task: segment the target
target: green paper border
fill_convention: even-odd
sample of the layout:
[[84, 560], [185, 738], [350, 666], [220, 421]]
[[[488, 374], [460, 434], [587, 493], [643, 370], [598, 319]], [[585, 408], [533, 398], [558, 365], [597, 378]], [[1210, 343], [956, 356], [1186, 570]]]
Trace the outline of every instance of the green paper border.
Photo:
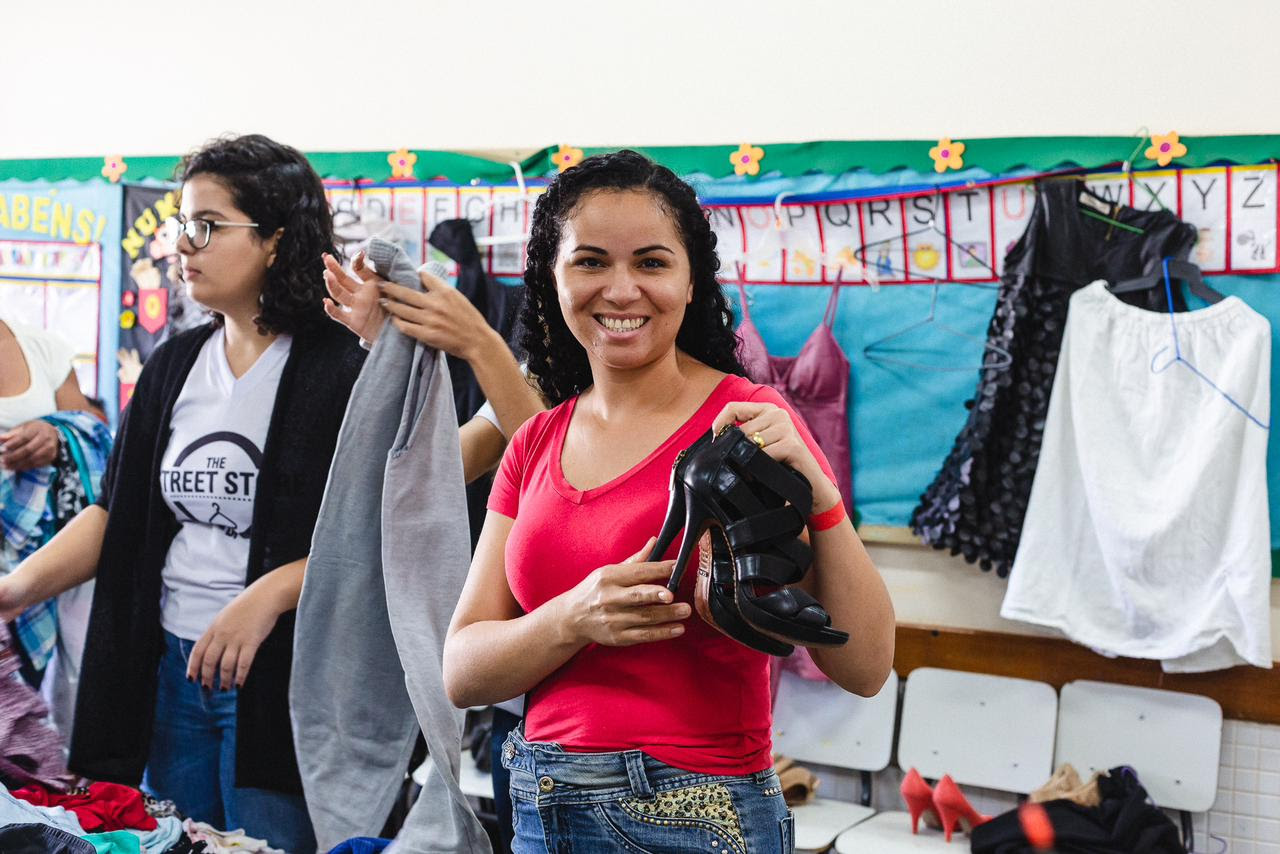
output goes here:
[[[927, 153], [937, 140], [881, 140], [873, 141], [829, 141], [798, 143], [756, 143], [765, 150], [760, 176], [794, 177], [814, 173], [835, 175], [857, 169], [879, 174], [909, 168], [926, 173], [933, 164]], [[1043, 171], [1066, 167], [1098, 168], [1123, 162], [1140, 146], [1137, 137], [1016, 137], [965, 139], [965, 167], [1000, 174], [1019, 169]], [[1189, 154], [1171, 164], [1186, 168], [1222, 163], [1255, 164], [1280, 159], [1280, 135], [1184, 137]], [[443, 151], [414, 151], [418, 158], [413, 171], [418, 180], [440, 177], [455, 183], [499, 183], [512, 181], [512, 171], [506, 163], [472, 155]], [[738, 147], [735, 143], [715, 146], [675, 146], [637, 147], [644, 153], [681, 175], [702, 174], [718, 179], [734, 174], [729, 155]], [[45, 181], [101, 179], [102, 158], [0, 159], [0, 180]], [[377, 152], [314, 152], [307, 155], [322, 177], [341, 180], [366, 179], [380, 181], [390, 180], [389, 151]], [[126, 157], [125, 180], [171, 179], [179, 158], [175, 156]], [[555, 172], [552, 156], [558, 148], [550, 146], [525, 159], [521, 165], [526, 175], [545, 176]], [[1157, 168], [1144, 155], [1146, 140], [1132, 164], [1134, 168]], [[586, 156], [617, 149], [584, 147]]]

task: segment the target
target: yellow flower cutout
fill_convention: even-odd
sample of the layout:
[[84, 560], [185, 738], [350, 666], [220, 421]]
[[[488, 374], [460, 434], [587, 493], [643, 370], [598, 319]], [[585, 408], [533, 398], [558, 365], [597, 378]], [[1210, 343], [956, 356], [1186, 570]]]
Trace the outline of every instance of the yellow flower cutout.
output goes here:
[[552, 156], [554, 162], [559, 172], [563, 172], [579, 164], [584, 158], [584, 154], [582, 150], [561, 143], [556, 151]]
[[1154, 135], [1151, 139], [1153, 144], [1146, 149], [1145, 155], [1149, 160], [1154, 160], [1162, 167], [1168, 166], [1174, 159], [1185, 156], [1187, 152], [1187, 147], [1179, 141], [1179, 136], [1177, 132], [1171, 132], [1165, 135]]
[[756, 176], [760, 170], [760, 160], [766, 155], [762, 148], [746, 143], [742, 143], [735, 152], [730, 153], [729, 159], [734, 168], [735, 173], [739, 176], [746, 175]]
[[934, 161], [934, 168], [936, 173], [943, 173], [949, 169], [959, 170], [964, 167], [962, 156], [966, 148], [964, 142], [954, 142], [949, 138], [942, 138], [935, 147], [930, 149], [929, 155]]
[[128, 330], [133, 328], [136, 323], [136, 314], [131, 310], [127, 309], [122, 311], [119, 317], [119, 324], [122, 329]]
[[403, 148], [388, 155], [387, 159], [392, 171], [392, 178], [412, 178], [414, 165], [417, 159], [417, 155], [407, 149]]
[[122, 175], [126, 172], [128, 167], [122, 156], [118, 155], [105, 157], [101, 174], [106, 178], [113, 183], [118, 183]]

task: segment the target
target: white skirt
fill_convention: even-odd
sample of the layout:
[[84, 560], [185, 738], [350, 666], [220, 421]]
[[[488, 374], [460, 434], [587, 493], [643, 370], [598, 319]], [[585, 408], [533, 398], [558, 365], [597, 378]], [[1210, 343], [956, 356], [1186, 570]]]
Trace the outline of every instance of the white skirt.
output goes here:
[[1182, 363], [1172, 363], [1175, 351], [1170, 315], [1129, 306], [1096, 282], [1072, 295], [1029, 505], [1001, 616], [1054, 628], [1104, 654], [1161, 660], [1167, 672], [1197, 672], [1247, 664], [1270, 668], [1270, 545], [1266, 467], [1268, 431], [1225, 398], [1223, 391], [1264, 425], [1270, 422], [1270, 327], [1267, 320], [1234, 296], [1200, 310], [1175, 315], [1181, 356], [1220, 388], [1220, 392]]

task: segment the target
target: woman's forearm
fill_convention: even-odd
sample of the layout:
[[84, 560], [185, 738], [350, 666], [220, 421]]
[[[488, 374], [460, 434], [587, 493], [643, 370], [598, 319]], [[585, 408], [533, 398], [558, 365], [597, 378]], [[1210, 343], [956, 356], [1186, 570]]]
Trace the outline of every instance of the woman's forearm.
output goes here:
[[835, 526], [811, 535], [811, 542], [814, 552], [814, 563], [806, 586], [832, 617], [832, 626], [849, 633], [850, 639], [844, 646], [833, 648], [814, 648], [810, 650], [815, 662], [827, 676], [850, 692], [864, 696], [872, 696], [878, 692], [888, 676], [893, 664], [896, 627], [894, 612], [887, 588], [848, 519]]
[[13, 599], [28, 607], [64, 592], [94, 577], [98, 566], [108, 515], [104, 509], [95, 504], [85, 508], [69, 522], [47, 543], [21, 563], [5, 582], [12, 587]]
[[496, 331], [490, 329], [464, 356], [474, 373], [483, 393], [497, 415], [501, 432], [508, 438], [531, 417], [546, 408], [528, 381], [506, 343]]
[[492, 424], [484, 417], [476, 416], [458, 429], [462, 455], [464, 482], [470, 484], [478, 478], [494, 469], [500, 461], [507, 444], [505, 438], [496, 426]]
[[458, 707], [486, 705], [511, 699], [527, 692], [563, 665], [587, 644], [570, 633], [560, 605], [563, 597], [556, 597], [530, 613], [508, 620], [479, 621], [451, 632], [446, 642], [444, 656], [444, 680], [449, 699]]
[[269, 571], [252, 583], [251, 587], [268, 597], [277, 613], [281, 614], [297, 608], [308, 558], [302, 558]]

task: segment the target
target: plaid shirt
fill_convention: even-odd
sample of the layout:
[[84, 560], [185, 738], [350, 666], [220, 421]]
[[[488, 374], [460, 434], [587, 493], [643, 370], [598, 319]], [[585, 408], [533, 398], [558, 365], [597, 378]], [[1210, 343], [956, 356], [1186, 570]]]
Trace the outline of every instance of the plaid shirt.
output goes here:
[[[21, 472], [0, 471], [0, 527], [3, 531], [3, 540], [0, 546], [0, 572], [9, 573], [23, 560], [51, 539], [58, 529], [58, 492], [59, 470], [55, 464]], [[54, 425], [60, 432], [60, 459], [65, 455], [74, 463], [74, 474], [85, 496], [84, 507], [95, 501], [111, 448], [111, 435], [105, 426], [89, 413], [60, 411], [41, 419]], [[52, 599], [35, 605], [15, 620], [16, 635], [33, 666], [38, 670], [46, 667], [56, 646], [57, 634], [56, 602]]]

